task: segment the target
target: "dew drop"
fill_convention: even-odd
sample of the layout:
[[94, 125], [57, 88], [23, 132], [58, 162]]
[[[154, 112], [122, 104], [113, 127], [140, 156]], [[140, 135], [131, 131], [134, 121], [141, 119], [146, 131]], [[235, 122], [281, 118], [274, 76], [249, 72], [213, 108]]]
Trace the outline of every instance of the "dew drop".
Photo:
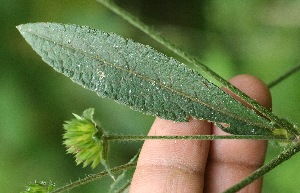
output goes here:
[[104, 72], [103, 71], [99, 71], [98, 74], [100, 79], [102, 79], [106, 77]]

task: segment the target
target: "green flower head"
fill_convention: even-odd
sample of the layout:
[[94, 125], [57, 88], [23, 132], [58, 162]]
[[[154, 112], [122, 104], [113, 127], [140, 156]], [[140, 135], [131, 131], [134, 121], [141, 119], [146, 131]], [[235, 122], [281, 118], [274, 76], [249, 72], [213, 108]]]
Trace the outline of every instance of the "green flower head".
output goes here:
[[67, 152], [75, 155], [77, 165], [83, 163], [83, 168], [90, 164], [93, 169], [101, 162], [105, 162], [106, 158], [107, 150], [107, 146], [105, 142], [103, 133], [100, 127], [97, 126], [93, 119], [94, 110], [95, 109], [91, 108], [84, 111], [82, 116], [72, 114], [76, 117], [70, 121], [66, 121], [64, 125], [65, 133], [63, 136], [64, 140], [64, 144], [67, 148]]

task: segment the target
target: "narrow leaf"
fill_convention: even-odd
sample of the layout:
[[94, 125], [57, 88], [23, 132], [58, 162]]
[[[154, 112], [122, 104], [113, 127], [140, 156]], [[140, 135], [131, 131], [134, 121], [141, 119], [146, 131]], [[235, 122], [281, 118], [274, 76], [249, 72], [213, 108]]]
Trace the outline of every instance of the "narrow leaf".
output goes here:
[[[135, 169], [135, 167], [133, 168], [129, 168], [129, 169], [124, 171], [121, 175], [117, 177], [116, 182], [115, 180], [113, 184], [112, 182], [109, 192], [110, 193], [125, 193], [129, 192], [130, 185], [132, 180]], [[129, 164], [136, 164], [138, 159], [139, 153], [133, 157], [128, 163]]]
[[[197, 69], [199, 68], [200, 72], [204, 71], [218, 82], [222, 84], [225, 87], [232, 92], [237, 96], [262, 115], [272, 122], [276, 123], [276, 127], [283, 127], [283, 125], [279, 118], [270, 111], [269, 111], [256, 102], [256, 101], [248, 96], [216, 73], [207, 66], [201, 62], [196, 58], [187, 53], [171, 42], [167, 38], [163, 36], [157, 31], [153, 28], [149, 26], [141, 21], [136, 17], [110, 0], [96, 0], [100, 3], [131, 24], [168, 49], [176, 55], [187, 61]], [[295, 128], [285, 128], [290, 132], [296, 135], [299, 133], [295, 130]]]
[[132, 109], [163, 118], [176, 121], [187, 121], [190, 116], [195, 118], [208, 120], [215, 123], [227, 132], [234, 134], [272, 134], [272, 123], [241, 104], [219, 88], [207, 80], [197, 72], [190, 69], [176, 60], [156, 51], [152, 48], [121, 37], [111, 33], [107, 33], [84, 26], [67, 25], [52, 23], [37, 23], [33, 24], [25, 24], [17, 27], [26, 40], [38, 54], [42, 56], [43, 60], [57, 71], [69, 77], [75, 82], [88, 89], [95, 91], [99, 96], [111, 98], [120, 103], [130, 106]]

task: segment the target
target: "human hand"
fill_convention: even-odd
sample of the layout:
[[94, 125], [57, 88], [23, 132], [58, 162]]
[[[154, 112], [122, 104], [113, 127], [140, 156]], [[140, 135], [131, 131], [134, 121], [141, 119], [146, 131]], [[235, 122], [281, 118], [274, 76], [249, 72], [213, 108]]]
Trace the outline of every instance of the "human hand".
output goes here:
[[[153, 193], [160, 192], [177, 192], [182, 193], [207, 192], [211, 193], [216, 192], [222, 192], [253, 172], [263, 164], [268, 141], [255, 140], [229, 140], [216, 140], [212, 141], [202, 140], [146, 140], [141, 151], [134, 176], [131, 185], [130, 192], [144, 193], [149, 192]], [[150, 130], [148, 135], [211, 135], [224, 135], [227, 134], [210, 122], [192, 119], [186, 123], [176, 123], [172, 121], [156, 118]], [[230, 80], [231, 83], [267, 108], [271, 108], [271, 97], [268, 89], [265, 84], [256, 78], [249, 75], [239, 75]], [[244, 188], [241, 192], [260, 192], [262, 185], [262, 177]]]

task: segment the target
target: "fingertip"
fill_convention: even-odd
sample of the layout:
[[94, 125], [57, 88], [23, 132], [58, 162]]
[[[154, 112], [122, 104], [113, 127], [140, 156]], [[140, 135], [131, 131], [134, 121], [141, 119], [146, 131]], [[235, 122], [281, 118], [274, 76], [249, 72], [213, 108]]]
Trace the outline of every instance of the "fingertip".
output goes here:
[[[204, 174], [210, 141], [192, 140], [146, 140], [141, 151], [130, 189], [131, 192], [200, 192], [203, 188]], [[192, 119], [188, 122], [177, 122], [156, 118], [149, 132], [149, 135], [164, 136], [193, 135], [211, 134], [211, 125], [209, 122]]]

